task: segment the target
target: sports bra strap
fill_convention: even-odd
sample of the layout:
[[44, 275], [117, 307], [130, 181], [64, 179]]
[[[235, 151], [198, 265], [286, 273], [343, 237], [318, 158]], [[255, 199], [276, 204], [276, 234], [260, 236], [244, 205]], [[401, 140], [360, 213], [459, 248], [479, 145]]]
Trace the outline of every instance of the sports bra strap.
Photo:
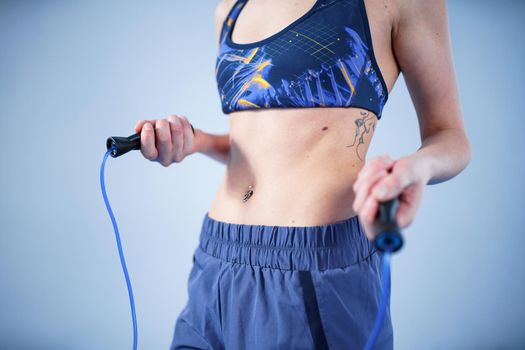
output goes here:
[[223, 22], [220, 38], [220, 42], [222, 42], [226, 34], [230, 31], [238, 16], [242, 7], [243, 7], [243, 3], [247, 2], [249, 0], [236, 0], [233, 6], [232, 6]]

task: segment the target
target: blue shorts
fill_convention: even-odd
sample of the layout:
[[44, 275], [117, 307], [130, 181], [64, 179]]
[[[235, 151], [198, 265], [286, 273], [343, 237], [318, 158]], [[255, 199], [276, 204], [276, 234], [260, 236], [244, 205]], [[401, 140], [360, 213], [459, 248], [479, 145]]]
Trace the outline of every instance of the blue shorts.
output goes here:
[[[193, 256], [193, 266], [188, 279], [188, 302], [176, 321], [173, 339], [170, 349], [334, 349], [362, 349], [371, 333], [380, 301], [381, 291], [381, 254], [367, 238], [357, 216], [320, 226], [271, 226], [228, 223], [210, 218], [207, 212], [204, 217], [198, 245]], [[389, 308], [387, 308], [382, 327], [374, 349], [393, 349], [393, 333]]]

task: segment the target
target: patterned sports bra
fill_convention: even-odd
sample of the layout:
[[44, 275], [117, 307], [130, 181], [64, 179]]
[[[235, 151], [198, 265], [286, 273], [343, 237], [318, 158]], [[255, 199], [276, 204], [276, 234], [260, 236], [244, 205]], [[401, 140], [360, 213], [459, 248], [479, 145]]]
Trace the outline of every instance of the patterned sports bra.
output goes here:
[[241, 10], [248, 0], [237, 0], [224, 21], [220, 35], [220, 43], [215, 72], [223, 113], [228, 114], [235, 111], [254, 109], [314, 107], [357, 107], [372, 111], [380, 120], [383, 107], [388, 97], [388, 90], [374, 56], [370, 31], [364, 0], [317, 0], [310, 10], [280, 31], [260, 41], [244, 44], [233, 42], [231, 36], [237, 18]]

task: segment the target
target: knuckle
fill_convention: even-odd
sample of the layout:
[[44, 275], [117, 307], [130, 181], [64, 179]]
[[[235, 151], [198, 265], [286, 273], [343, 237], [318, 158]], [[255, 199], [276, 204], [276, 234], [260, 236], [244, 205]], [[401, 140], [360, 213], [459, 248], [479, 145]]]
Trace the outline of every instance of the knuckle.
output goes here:
[[190, 125], [190, 123], [189, 119], [185, 116], [183, 115], [181, 118], [182, 123]]
[[371, 163], [368, 168], [367, 172], [374, 173], [374, 174], [380, 171], [383, 167], [383, 166], [380, 161], [376, 161], [376, 162]]
[[169, 142], [170, 138], [170, 136], [165, 127], [164, 126], [160, 126], [157, 130], [157, 138], [159, 142], [163, 144]]
[[371, 162], [374, 166], [379, 166], [384, 163], [384, 158], [381, 154], [380, 156], [376, 156]]
[[384, 186], [388, 187], [389, 181], [388, 177], [384, 176], [380, 178], [379, 178], [377, 182], [374, 184], [374, 188], [378, 188]]
[[149, 160], [153, 161], [155, 158], [154, 153], [150, 150], [145, 150], [142, 152], [144, 157]]
[[399, 175], [397, 174], [393, 174], [390, 178], [390, 182], [387, 184], [393, 187], [399, 187], [401, 183], [401, 180]]
[[180, 123], [180, 117], [177, 115], [170, 115], [167, 119], [167, 120], [171, 125]]
[[409, 184], [412, 180], [411, 179], [413, 174], [408, 171], [401, 171], [399, 172], [398, 173], [399, 180], [400, 182], [400, 186], [404, 186]]
[[182, 121], [182, 123], [183, 129], [187, 129], [189, 132], [189, 134], [193, 134], [192, 128], [192, 124], [187, 120], [186, 120]]
[[384, 182], [384, 179], [387, 174], [387, 173], [383, 168], [382, 170], [374, 174], [372, 181], [374, 184], [378, 184], [379, 183]]
[[167, 120], [170, 126], [181, 124], [181, 118], [177, 115], [172, 115], [168, 117]]
[[182, 125], [178, 120], [177, 122], [174, 122], [171, 124], [171, 128], [172, 132], [177, 133], [181, 133], [183, 129]]
[[374, 165], [378, 167], [379, 168], [385, 168], [391, 161], [391, 159], [388, 154], [384, 154], [379, 156], [373, 159], [375, 160]]

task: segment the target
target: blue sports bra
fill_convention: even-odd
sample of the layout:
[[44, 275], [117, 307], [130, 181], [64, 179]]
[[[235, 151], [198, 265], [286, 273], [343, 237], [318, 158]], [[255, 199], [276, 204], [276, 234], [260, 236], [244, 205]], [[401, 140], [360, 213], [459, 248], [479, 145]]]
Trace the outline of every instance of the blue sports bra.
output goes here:
[[280, 31], [263, 40], [251, 43], [243, 44], [233, 42], [231, 36], [237, 18], [241, 10], [248, 0], [236, 0], [223, 23], [220, 35], [220, 44], [215, 67], [216, 79], [223, 113], [228, 114], [235, 111], [264, 108], [335, 107], [357, 107], [372, 111], [380, 120], [383, 107], [388, 97], [388, 90], [374, 56], [368, 20], [363, 0], [317, 0], [310, 10]]

